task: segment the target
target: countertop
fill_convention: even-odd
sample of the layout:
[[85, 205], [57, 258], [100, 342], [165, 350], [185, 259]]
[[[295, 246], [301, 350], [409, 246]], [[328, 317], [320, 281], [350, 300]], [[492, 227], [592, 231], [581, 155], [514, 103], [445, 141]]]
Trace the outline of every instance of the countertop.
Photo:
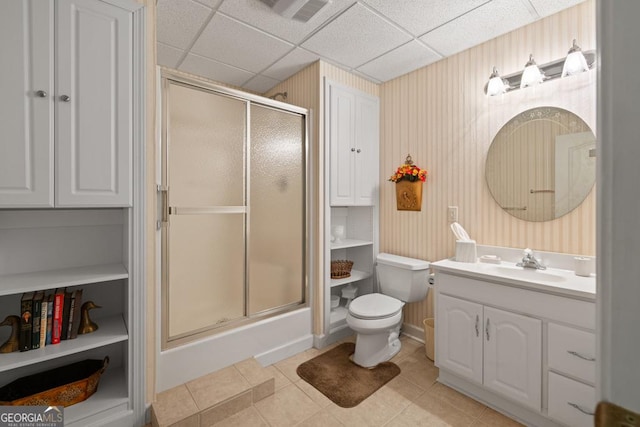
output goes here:
[[[435, 273], [440, 271], [482, 280], [487, 280], [509, 286], [529, 289], [552, 294], [596, 301], [596, 280], [593, 274], [589, 277], [577, 276], [574, 271], [555, 268], [549, 268], [545, 270], [525, 269], [521, 267], [516, 267], [515, 263], [505, 262], [494, 264], [481, 262], [471, 263], [460, 262], [449, 259], [445, 259], [429, 264]], [[437, 273], [436, 275], [436, 287], [437, 285]]]

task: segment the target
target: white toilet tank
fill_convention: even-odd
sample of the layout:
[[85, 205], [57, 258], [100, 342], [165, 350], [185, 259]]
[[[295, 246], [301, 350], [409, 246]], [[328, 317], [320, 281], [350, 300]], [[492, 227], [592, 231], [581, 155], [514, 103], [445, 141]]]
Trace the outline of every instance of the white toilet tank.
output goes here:
[[405, 302], [413, 302], [422, 300], [426, 297], [428, 286], [429, 267], [430, 263], [427, 261], [385, 253], [380, 253], [377, 257], [377, 271], [381, 293], [398, 299]]

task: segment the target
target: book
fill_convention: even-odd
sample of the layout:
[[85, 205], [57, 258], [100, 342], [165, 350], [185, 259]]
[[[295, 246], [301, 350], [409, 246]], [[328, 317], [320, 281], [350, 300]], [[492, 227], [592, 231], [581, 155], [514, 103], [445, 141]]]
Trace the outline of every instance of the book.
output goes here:
[[47, 295], [43, 294], [42, 304], [41, 307], [40, 328], [39, 347], [41, 348], [45, 347], [46, 343], [47, 327], [48, 305], [49, 304]]
[[64, 289], [56, 289], [54, 296], [54, 304], [52, 318], [52, 329], [51, 344], [56, 344], [60, 343], [61, 339], [62, 327], [62, 321], [64, 301]]
[[54, 293], [48, 295], [47, 299], [48, 305], [47, 303], [46, 334], [46, 340], [45, 345], [52, 345], [52, 327], [53, 323], [52, 318], [53, 318], [54, 300]]
[[70, 332], [69, 339], [73, 339], [77, 338], [78, 329], [80, 324], [82, 297], [83, 289], [77, 289], [74, 293], [73, 309], [71, 313], [69, 322]]
[[36, 349], [40, 348], [40, 333], [41, 317], [42, 313], [41, 311], [44, 294], [41, 290], [35, 293], [33, 299], [32, 308], [33, 312], [32, 323], [32, 330], [31, 349]]
[[71, 304], [71, 298], [72, 292], [65, 290], [64, 295], [64, 302], [62, 316], [61, 332], [60, 339], [65, 340], [67, 339], [68, 329], [69, 316]]
[[34, 292], [27, 292], [22, 295], [21, 304], [21, 317], [20, 324], [19, 347], [20, 351], [27, 351], [31, 349], [32, 331], [32, 323], [33, 311], [32, 313]]

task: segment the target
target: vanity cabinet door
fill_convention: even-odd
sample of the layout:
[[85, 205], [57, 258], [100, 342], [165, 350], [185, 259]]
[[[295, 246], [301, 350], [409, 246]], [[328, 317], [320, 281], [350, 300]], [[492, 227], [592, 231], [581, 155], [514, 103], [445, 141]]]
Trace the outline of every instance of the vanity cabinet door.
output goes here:
[[482, 384], [483, 360], [483, 305], [445, 295], [439, 294], [437, 302], [437, 318], [436, 363], [438, 367], [450, 370], [460, 376]]
[[542, 345], [542, 324], [541, 320], [489, 307], [484, 307], [484, 385], [488, 388], [537, 411], [541, 411]]

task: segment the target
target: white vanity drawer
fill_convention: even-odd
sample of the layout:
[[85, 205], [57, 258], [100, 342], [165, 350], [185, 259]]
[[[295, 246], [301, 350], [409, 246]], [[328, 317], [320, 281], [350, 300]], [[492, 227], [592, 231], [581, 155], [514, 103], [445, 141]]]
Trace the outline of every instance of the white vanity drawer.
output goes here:
[[595, 353], [596, 349], [595, 340], [595, 334], [552, 323], [548, 323], [548, 364], [549, 368], [568, 374], [591, 383], [595, 383]]
[[595, 398], [595, 388], [554, 373], [549, 371], [548, 384], [548, 415], [555, 420], [572, 427], [594, 426], [594, 415], [596, 403]]

